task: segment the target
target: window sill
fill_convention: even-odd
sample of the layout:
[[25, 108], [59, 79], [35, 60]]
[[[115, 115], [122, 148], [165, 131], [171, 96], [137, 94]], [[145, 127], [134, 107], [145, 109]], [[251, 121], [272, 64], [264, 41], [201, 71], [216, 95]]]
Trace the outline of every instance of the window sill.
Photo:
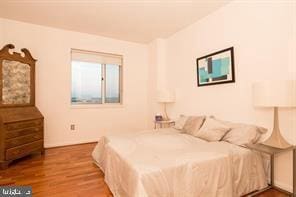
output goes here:
[[86, 109], [101, 108], [124, 108], [124, 105], [122, 104], [74, 104], [73, 106], [72, 104], [70, 108], [73, 109]]

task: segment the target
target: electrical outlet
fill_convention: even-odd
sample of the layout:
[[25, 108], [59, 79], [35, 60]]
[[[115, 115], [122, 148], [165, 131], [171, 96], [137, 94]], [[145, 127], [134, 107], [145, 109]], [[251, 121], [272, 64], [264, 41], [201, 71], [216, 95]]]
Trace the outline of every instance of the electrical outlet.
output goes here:
[[74, 131], [75, 129], [75, 124], [71, 124], [70, 126], [70, 130]]

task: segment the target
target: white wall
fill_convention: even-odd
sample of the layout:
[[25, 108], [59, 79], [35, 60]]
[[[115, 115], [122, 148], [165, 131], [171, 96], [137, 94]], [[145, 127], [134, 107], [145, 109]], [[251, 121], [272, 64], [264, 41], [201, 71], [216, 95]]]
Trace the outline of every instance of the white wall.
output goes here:
[[[295, 4], [279, 3], [240, 3], [243, 1], [235, 1], [222, 8], [192, 25], [175, 34], [166, 40], [167, 56], [166, 68], [168, 81], [167, 80], [168, 88], [176, 88], [176, 103], [170, 107], [170, 113], [176, 117], [180, 114], [203, 114], [214, 115], [219, 118], [234, 121], [259, 124], [270, 129], [272, 128], [273, 118], [272, 109], [255, 109], [252, 105], [251, 85], [254, 81], [267, 80], [296, 79], [295, 43], [295, 35], [296, 13]], [[196, 58], [234, 45], [236, 83], [201, 87], [197, 87], [196, 74]], [[291, 161], [291, 152], [280, 155], [276, 162], [276, 174], [277, 184], [287, 189], [292, 189]], [[280, 124], [283, 134], [289, 142], [296, 144], [296, 109], [280, 109]]]
[[[3, 27], [1, 38], [7, 43], [12, 43], [19, 49], [25, 47], [30, 50], [34, 58], [38, 59], [36, 70], [36, 104], [45, 117], [45, 147], [85, 142], [98, 140], [99, 137], [107, 133], [111, 133], [129, 131], [135, 131], [147, 128], [148, 103], [147, 96], [148, 46], [91, 35], [62, 30], [29, 24], [3, 19], [1, 23]], [[123, 71], [123, 107], [114, 107], [75, 109], [71, 108], [70, 101], [71, 80], [70, 51], [71, 48], [83, 49], [88, 50], [119, 54], [123, 55], [124, 60]], [[70, 123], [76, 124], [76, 131], [70, 131]]]
[[163, 113], [163, 106], [157, 102], [157, 99], [158, 91], [160, 91], [167, 88], [166, 63], [166, 41], [163, 39], [156, 39], [148, 45], [149, 49], [149, 62], [148, 79], [149, 83], [148, 85], [149, 117], [149, 122], [150, 122], [149, 126], [151, 129], [155, 114], [162, 113]]
[[[156, 98], [157, 94], [157, 88], [158, 80], [157, 82], [158, 74], [157, 67], [158, 69], [157, 62], [157, 56], [158, 58], [157, 51], [157, 40], [155, 40], [148, 45], [149, 49], [149, 60], [148, 79], [148, 104], [149, 108], [148, 115], [148, 119], [151, 120], [151, 122], [148, 126], [153, 127], [152, 121], [154, 118], [154, 116], [157, 110], [157, 106], [158, 106]], [[165, 66], [162, 67], [165, 69]]]

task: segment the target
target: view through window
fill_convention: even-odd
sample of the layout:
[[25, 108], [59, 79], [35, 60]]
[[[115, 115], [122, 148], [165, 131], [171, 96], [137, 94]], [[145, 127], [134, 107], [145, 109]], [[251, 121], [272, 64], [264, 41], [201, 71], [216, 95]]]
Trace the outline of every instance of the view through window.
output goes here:
[[107, 54], [103, 53], [88, 52], [79, 50], [72, 50], [72, 59], [71, 63], [72, 71], [72, 87], [71, 100], [72, 104], [100, 104], [121, 103], [121, 90], [122, 85], [121, 83], [122, 57], [118, 55]]

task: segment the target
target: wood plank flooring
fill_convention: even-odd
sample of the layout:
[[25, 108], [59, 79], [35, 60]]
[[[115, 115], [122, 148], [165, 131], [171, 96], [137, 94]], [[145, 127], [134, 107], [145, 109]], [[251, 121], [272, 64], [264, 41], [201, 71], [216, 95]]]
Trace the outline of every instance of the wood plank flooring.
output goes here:
[[[113, 197], [108, 187], [104, 181], [104, 176], [97, 166], [92, 163], [91, 153], [95, 145], [96, 144], [82, 144], [84, 145], [79, 145], [47, 149], [44, 155], [35, 155], [24, 158], [12, 163], [8, 169], [4, 170], [0, 170], [0, 185], [28, 185], [33, 187], [33, 196], [40, 197], [56, 196], [61, 197], [73, 197], [77, 196], [98, 197]], [[286, 197], [288, 196], [275, 190], [270, 190], [258, 196], [259, 197]]]
[[91, 157], [91, 153], [95, 145], [96, 144], [83, 144], [85, 145], [80, 145], [47, 149], [44, 156], [39, 155], [29, 156], [14, 163], [6, 170], [0, 170], [0, 185], [27, 185], [32, 186], [34, 197], [43, 196], [87, 196], [97, 196], [108, 197], [112, 195], [104, 181], [104, 174], [93, 163]]
[[257, 197], [289, 197], [289, 195], [273, 189], [271, 189], [263, 193], [256, 196]]

